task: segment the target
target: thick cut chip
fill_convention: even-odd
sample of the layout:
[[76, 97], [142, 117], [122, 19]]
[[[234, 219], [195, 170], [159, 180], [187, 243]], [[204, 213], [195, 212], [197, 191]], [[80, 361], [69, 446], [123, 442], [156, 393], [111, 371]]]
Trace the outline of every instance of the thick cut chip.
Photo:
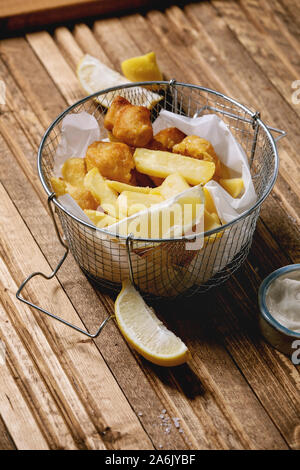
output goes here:
[[200, 186], [197, 187], [191, 188], [168, 201], [164, 201], [160, 204], [155, 204], [149, 209], [125, 219], [121, 220], [109, 229], [113, 232], [123, 236], [126, 236], [131, 233], [137, 238], [160, 239], [179, 237], [185, 234], [190, 234], [194, 227], [197, 233], [203, 233], [203, 225], [200, 224], [203, 222], [204, 206], [204, 195]]
[[55, 193], [57, 197], [60, 196], [64, 195], [66, 192], [66, 184], [64, 180], [60, 178], [52, 177], [50, 181], [52, 186], [52, 188]]
[[68, 158], [64, 163], [61, 170], [62, 175], [64, 180], [73, 186], [78, 187], [83, 187], [83, 183], [86, 173], [86, 169], [85, 162], [83, 158]]
[[203, 189], [204, 190], [205, 200], [205, 209], [210, 213], [217, 213], [216, 207], [215, 206], [214, 201], [209, 191], [205, 186]]
[[204, 210], [204, 229], [205, 231], [209, 231], [214, 229], [220, 227], [221, 225], [220, 221], [216, 213], [212, 214], [210, 213], [206, 210]]
[[103, 177], [102, 177], [97, 168], [92, 168], [87, 174], [84, 180], [84, 185], [86, 189], [90, 191], [93, 196], [98, 202], [101, 206], [103, 210], [113, 217], [117, 217], [116, 207], [117, 197], [117, 192], [111, 189], [108, 185]]
[[95, 210], [84, 210], [85, 213], [97, 227], [102, 228], [104, 228], [113, 224], [117, 222], [117, 219], [111, 216], [106, 214], [106, 213]]
[[121, 193], [124, 191], [132, 191], [141, 193], [148, 194], [154, 189], [147, 186], [146, 187], [142, 186], [136, 186], [116, 181], [106, 180], [107, 183], [109, 187], [113, 189], [119, 193]]
[[243, 179], [241, 178], [233, 178], [229, 179], [220, 179], [219, 182], [222, 187], [234, 198], [235, 198], [239, 197], [244, 188]]
[[193, 185], [201, 184], [205, 184], [213, 177], [215, 170], [215, 164], [209, 161], [199, 160], [173, 153], [160, 151], [155, 151], [147, 149], [142, 149], [136, 148], [134, 155], [134, 160], [138, 171], [152, 176], [156, 176], [165, 178], [172, 173], [180, 173], [185, 178], [187, 182]]
[[165, 199], [167, 199], [177, 195], [186, 190], [189, 189], [189, 185], [183, 177], [179, 173], [175, 173], [168, 176], [159, 187], [155, 188], [153, 188], [152, 193], [154, 194], [158, 194], [162, 195]]
[[118, 203], [119, 213], [123, 216], [130, 216], [136, 213], [146, 209], [156, 204], [160, 203], [165, 199], [159, 195], [150, 194], [146, 194], [138, 192], [128, 191], [123, 191], [121, 195], [118, 198], [117, 205]]

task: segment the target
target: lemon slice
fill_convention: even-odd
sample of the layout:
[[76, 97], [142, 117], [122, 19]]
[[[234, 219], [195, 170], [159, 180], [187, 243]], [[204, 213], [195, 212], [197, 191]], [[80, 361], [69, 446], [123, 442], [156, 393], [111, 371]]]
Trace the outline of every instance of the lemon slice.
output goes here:
[[129, 280], [123, 282], [122, 289], [115, 302], [115, 314], [118, 325], [122, 333], [131, 346], [145, 358], [155, 364], [162, 366], [176, 366], [184, 363], [189, 359], [190, 354], [185, 344], [175, 334], [168, 330], [164, 324], [157, 318], [152, 308], [148, 306]]
[[135, 57], [130, 58], [122, 62], [121, 66], [123, 74], [127, 78], [132, 81], [161, 81], [163, 78], [156, 61], [156, 56], [154, 52], [149, 53], [141, 56]]
[[[125, 84], [132, 83], [120, 74], [106, 66], [94, 57], [87, 54], [80, 61], [77, 66], [77, 76], [82, 86], [86, 93], [90, 94], [109, 88]], [[113, 92], [109, 92], [102, 96], [100, 96], [94, 99], [105, 107], [109, 107], [114, 98], [119, 95], [124, 97], [129, 100], [132, 104], [146, 107], [150, 109], [163, 98], [162, 96], [147, 89], [141, 87], [137, 87], [133, 89], [118, 90]]]

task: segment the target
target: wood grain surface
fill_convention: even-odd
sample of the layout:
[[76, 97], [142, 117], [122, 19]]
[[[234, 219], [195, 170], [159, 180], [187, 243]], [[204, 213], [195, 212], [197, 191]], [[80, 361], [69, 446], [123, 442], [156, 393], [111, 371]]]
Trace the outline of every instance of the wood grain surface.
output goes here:
[[152, 5], [152, 7], [157, 3], [156, 0], [81, 0], [32, 0], [28, 1], [18, 0], [0, 0], [0, 36], [3, 37], [8, 33], [17, 32], [26, 29], [35, 29], [42, 26], [62, 23], [76, 20], [77, 19], [90, 18], [96, 15], [101, 16], [111, 14], [115, 12], [127, 11]]
[[[300, 143], [299, 122], [300, 106], [292, 103], [292, 82], [300, 78], [299, 13], [293, 2], [288, 0], [239, 1], [213, 0], [139, 13], [76, 24], [72, 29], [61, 26], [51, 33], [45, 29], [0, 41], [0, 77], [6, 84], [6, 105], [0, 105], [0, 338], [6, 349], [6, 362], [0, 365], [0, 449], [300, 449], [299, 369], [286, 357], [263, 341], [258, 332], [257, 290], [263, 278], [275, 269], [287, 264], [300, 262]], [[222, 287], [194, 299], [158, 304], [156, 308], [170, 329], [181, 337], [192, 353], [192, 359], [187, 365], [167, 369], [151, 365], [128, 346], [114, 322], [110, 322], [97, 339], [92, 340], [30, 309], [15, 299], [16, 289], [28, 274], [36, 270], [50, 273], [62, 254], [47, 210], [46, 197], [36, 171], [37, 148], [44, 131], [57, 115], [84, 94], [76, 77], [76, 65], [84, 53], [90, 53], [118, 71], [122, 60], [154, 50], [165, 79], [171, 78], [214, 88], [261, 112], [264, 121], [289, 133], [279, 144], [280, 170], [276, 185], [263, 205], [249, 256], [242, 268]], [[39, 277], [26, 288], [25, 295], [32, 301], [93, 332], [114, 307], [114, 297], [93, 288], [70, 255], [56, 278], [49, 282]], [[163, 409], [170, 421], [170, 432], [166, 432], [160, 416]], [[172, 418], [179, 418], [180, 428], [176, 428]]]

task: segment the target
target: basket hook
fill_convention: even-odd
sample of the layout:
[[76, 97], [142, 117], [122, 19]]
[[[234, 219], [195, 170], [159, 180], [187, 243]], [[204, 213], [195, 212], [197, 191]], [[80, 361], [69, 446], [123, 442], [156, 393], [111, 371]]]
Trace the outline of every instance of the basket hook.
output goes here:
[[178, 95], [176, 85], [177, 83], [175, 79], [174, 78], [170, 80], [169, 81], [168, 86], [173, 100], [172, 107], [172, 111], [177, 114], [178, 112]]
[[260, 112], [256, 111], [252, 116], [252, 127], [254, 130], [253, 142], [252, 143], [250, 159], [250, 168], [251, 168], [253, 163], [256, 147], [257, 143], [257, 139], [259, 130], [258, 119], [260, 119]]
[[40, 276], [47, 280], [52, 279], [57, 273], [66, 259], [69, 252], [69, 248], [62, 238], [58, 228], [53, 209], [51, 203], [55, 195], [54, 191], [48, 198], [48, 206], [58, 239], [61, 245], [65, 248], [65, 252], [55, 268], [49, 276], [41, 272], [34, 272], [27, 277], [22, 283], [16, 293], [17, 299], [42, 313], [47, 315], [54, 319], [55, 319], [67, 326], [91, 338], [96, 338], [100, 333], [109, 320], [114, 317], [114, 315], [110, 315], [103, 321], [95, 334], [92, 334], [87, 331], [80, 328], [72, 324], [52, 313], [36, 305], [22, 297], [21, 294], [22, 291], [26, 285], [32, 278], [36, 276]]
[[131, 253], [132, 241], [134, 236], [133, 233], [131, 233], [127, 236], [126, 240], [127, 258], [128, 258], [129, 272], [130, 280], [134, 287], [137, 288], [137, 287], [134, 280], [133, 268], [132, 264]]

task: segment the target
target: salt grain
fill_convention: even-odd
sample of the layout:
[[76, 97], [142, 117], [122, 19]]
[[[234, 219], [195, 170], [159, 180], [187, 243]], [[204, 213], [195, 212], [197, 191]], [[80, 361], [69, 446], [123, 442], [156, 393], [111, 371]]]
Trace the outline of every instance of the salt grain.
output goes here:
[[173, 418], [172, 419], [176, 428], [179, 428], [180, 427], [179, 420], [180, 422], [180, 418], [175, 417]]

